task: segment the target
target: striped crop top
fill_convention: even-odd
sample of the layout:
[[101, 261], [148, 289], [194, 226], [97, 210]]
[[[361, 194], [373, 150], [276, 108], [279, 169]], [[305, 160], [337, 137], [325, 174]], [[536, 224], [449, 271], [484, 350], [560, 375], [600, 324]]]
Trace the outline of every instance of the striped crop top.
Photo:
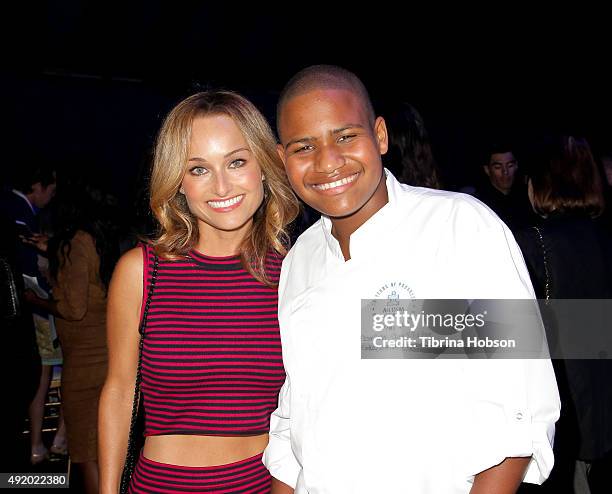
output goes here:
[[[269, 432], [270, 415], [277, 406], [278, 393], [285, 379], [277, 315], [277, 289], [264, 286], [242, 267], [239, 257], [211, 257], [192, 251], [184, 260], [159, 259], [158, 274], [150, 306], [143, 349], [141, 386], [145, 412], [145, 436], [172, 434], [205, 435], [253, 435]], [[154, 265], [154, 253], [147, 245], [144, 249], [144, 292], [146, 296]], [[267, 261], [268, 275], [276, 283], [280, 274], [281, 258], [269, 254]]]

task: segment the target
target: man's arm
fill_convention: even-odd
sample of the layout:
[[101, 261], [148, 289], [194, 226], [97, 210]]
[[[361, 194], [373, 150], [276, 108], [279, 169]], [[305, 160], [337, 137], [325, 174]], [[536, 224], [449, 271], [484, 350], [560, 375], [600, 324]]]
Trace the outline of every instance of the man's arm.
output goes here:
[[530, 457], [514, 457], [507, 458], [499, 464], [484, 471], [476, 475], [474, 481], [470, 494], [515, 494], [522, 480], [530, 460]]
[[[466, 377], [469, 383], [469, 403], [477, 427], [469, 432], [470, 440], [464, 460], [468, 466], [466, 473], [476, 476], [472, 493], [493, 492], [516, 492], [511, 484], [508, 491], [503, 489], [507, 474], [514, 472], [516, 482], [540, 484], [549, 476], [554, 460], [552, 447], [555, 423], [559, 417], [560, 401], [551, 361], [547, 359], [494, 359], [474, 359], [466, 363]], [[456, 242], [457, 257], [463, 260], [458, 269], [459, 276], [470, 299], [527, 300], [535, 298], [528, 271], [520, 250], [510, 230], [491, 212], [480, 207], [469, 210], [467, 202], [459, 205], [462, 218], [459, 238]], [[506, 472], [507, 465], [517, 462], [527, 465], [519, 477], [512, 467]], [[498, 486], [490, 487], [489, 474], [496, 480], [498, 474], [504, 474]], [[479, 490], [482, 481], [485, 490]], [[451, 243], [454, 237], [447, 239]]]

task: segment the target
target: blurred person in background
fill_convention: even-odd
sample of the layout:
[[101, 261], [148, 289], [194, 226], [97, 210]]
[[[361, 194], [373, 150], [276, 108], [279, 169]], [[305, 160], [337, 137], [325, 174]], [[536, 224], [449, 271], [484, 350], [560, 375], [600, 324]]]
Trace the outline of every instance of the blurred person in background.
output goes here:
[[[565, 136], [548, 143], [545, 155], [529, 172], [528, 188], [530, 202], [541, 219], [537, 227], [527, 228], [514, 233], [524, 255], [538, 299], [612, 299], [612, 234], [604, 228], [599, 218], [604, 209], [603, 181], [586, 138]], [[555, 438], [555, 464], [549, 480], [542, 488], [547, 492], [573, 492], [579, 494], [612, 492], [611, 470], [612, 436], [612, 360], [555, 359], [553, 363], [563, 404]]]

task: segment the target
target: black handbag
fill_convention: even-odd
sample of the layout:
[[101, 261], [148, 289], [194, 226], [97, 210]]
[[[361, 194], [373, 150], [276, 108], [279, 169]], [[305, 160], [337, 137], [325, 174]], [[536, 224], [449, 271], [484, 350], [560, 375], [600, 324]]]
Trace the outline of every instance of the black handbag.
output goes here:
[[120, 489], [120, 494], [127, 494], [129, 486], [134, 470], [137, 459], [144, 442], [144, 411], [141, 394], [141, 376], [142, 354], [149, 309], [154, 288], [156, 282], [159, 259], [155, 254], [153, 272], [148, 289], [146, 302], [142, 320], [139, 329], [140, 336], [136, 377], [133, 403], [126, 457], [121, 478]]

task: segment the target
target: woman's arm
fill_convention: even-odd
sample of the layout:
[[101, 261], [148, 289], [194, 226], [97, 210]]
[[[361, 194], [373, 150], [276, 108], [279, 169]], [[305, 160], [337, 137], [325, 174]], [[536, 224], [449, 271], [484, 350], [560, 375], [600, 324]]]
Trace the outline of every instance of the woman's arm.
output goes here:
[[143, 284], [143, 257], [141, 248], [136, 248], [129, 251], [119, 260], [109, 287], [107, 315], [107, 333], [109, 353], [109, 365], [107, 377], [100, 398], [98, 427], [99, 431], [98, 456], [101, 494], [117, 494], [126, 453], [133, 399], [138, 356], [140, 312], [142, 302]]
[[62, 318], [62, 317], [57, 308], [57, 302], [51, 299], [43, 299], [38, 296], [34, 291], [30, 289], [26, 289], [23, 293], [23, 299], [30, 305], [36, 307], [56, 316]]
[[294, 494], [294, 489], [284, 483], [276, 478], [272, 477], [271, 491], [269, 492], [272, 494]]
[[470, 494], [515, 494], [522, 480], [530, 460], [530, 457], [514, 457], [507, 458], [499, 464], [476, 475]]

